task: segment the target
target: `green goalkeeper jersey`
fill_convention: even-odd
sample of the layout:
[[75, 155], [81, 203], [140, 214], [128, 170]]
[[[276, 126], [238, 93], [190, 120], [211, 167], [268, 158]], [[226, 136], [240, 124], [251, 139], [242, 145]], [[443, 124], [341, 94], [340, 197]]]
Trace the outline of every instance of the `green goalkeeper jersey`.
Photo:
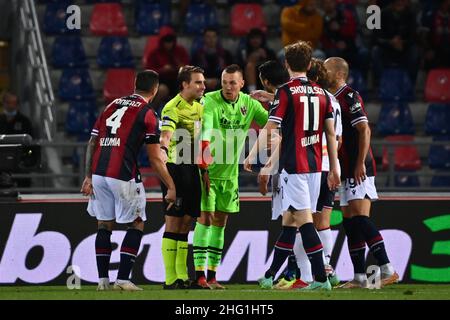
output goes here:
[[[190, 104], [182, 98], [180, 94], [178, 94], [163, 107], [161, 118], [162, 118], [161, 131], [170, 131], [174, 133], [170, 142], [168, 156], [168, 162], [177, 164], [182, 163], [193, 163], [195, 156], [195, 148], [194, 144], [198, 141], [198, 134], [200, 133], [203, 108], [202, 104], [194, 100], [192, 104]], [[182, 154], [184, 150], [190, 154]], [[181, 130], [185, 130], [184, 134]], [[185, 155], [187, 158], [183, 159]], [[184, 139], [185, 137], [189, 139]]]
[[202, 140], [210, 141], [211, 153], [214, 159], [213, 163], [208, 167], [210, 179], [215, 179], [228, 180], [238, 177], [239, 159], [250, 127], [253, 120], [261, 127], [265, 125], [268, 119], [268, 112], [259, 102], [248, 95], [240, 92], [238, 98], [235, 102], [231, 102], [225, 99], [222, 94], [222, 90], [218, 90], [206, 94], [204, 98], [204, 107], [202, 121]]

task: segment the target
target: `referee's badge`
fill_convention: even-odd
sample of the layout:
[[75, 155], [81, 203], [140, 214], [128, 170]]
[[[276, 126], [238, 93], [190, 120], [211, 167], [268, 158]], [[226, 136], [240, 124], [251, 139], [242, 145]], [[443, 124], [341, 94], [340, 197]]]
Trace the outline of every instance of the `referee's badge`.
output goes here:
[[244, 105], [240, 107], [240, 110], [243, 116], [246, 116], [247, 112], [247, 106]]

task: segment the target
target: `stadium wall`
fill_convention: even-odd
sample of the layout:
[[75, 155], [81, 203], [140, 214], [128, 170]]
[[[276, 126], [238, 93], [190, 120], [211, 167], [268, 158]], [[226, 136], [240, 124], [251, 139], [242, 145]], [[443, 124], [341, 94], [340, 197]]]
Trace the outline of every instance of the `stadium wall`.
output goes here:
[[[10, 203], [0, 203], [0, 285], [46, 284], [66, 284], [74, 269], [84, 283], [97, 282], [94, 245], [97, 222], [86, 213], [86, 201], [81, 199], [36, 199]], [[417, 282], [450, 283], [450, 197], [433, 198], [421, 197], [410, 198], [385, 197], [373, 205], [373, 219], [383, 235], [389, 255], [403, 282], [408, 283]], [[254, 197], [242, 197], [240, 214], [230, 219], [226, 230], [223, 262], [218, 271], [218, 281], [240, 283], [255, 281], [264, 273], [272, 259], [272, 247], [280, 231], [280, 221], [270, 221], [270, 198]], [[161, 245], [164, 223], [160, 201], [152, 197], [147, 206], [147, 221], [143, 239], [132, 277], [136, 283], [163, 282], [164, 274]], [[332, 260], [342, 281], [352, 277], [352, 267], [342, 226], [342, 217], [339, 210], [334, 210], [332, 217], [332, 230], [335, 241]], [[115, 280], [120, 255], [117, 243], [121, 243], [126, 231], [122, 229], [112, 233], [113, 247], [110, 278]], [[374, 264], [373, 258], [369, 256], [367, 265]], [[193, 232], [188, 236], [191, 245]], [[192, 268], [192, 255], [189, 259]]]

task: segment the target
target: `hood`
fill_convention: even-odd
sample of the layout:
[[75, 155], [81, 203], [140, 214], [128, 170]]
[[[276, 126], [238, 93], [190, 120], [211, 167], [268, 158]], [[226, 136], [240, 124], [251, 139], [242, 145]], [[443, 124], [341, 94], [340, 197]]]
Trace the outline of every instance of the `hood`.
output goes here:
[[162, 39], [167, 36], [171, 36], [175, 37], [175, 43], [176, 41], [176, 34], [173, 28], [172, 28], [168, 26], [164, 26], [160, 28], [159, 35], [159, 41], [161, 44]]

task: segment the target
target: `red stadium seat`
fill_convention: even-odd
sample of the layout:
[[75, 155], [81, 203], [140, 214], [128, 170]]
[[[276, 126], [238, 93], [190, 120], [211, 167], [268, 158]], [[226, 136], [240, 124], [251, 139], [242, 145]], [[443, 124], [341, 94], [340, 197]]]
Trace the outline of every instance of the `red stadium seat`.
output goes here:
[[149, 53], [156, 49], [158, 47], [159, 37], [158, 35], [148, 36], [147, 42], [145, 47], [144, 52], [142, 59], [142, 64], [144, 67], [148, 65], [148, 61], [147, 60], [149, 56]]
[[243, 3], [234, 5], [231, 11], [231, 34], [234, 36], [243, 36], [247, 34], [252, 28], [258, 28], [266, 32], [267, 26], [261, 5], [254, 3]]
[[109, 103], [115, 99], [124, 96], [132, 94], [134, 91], [134, 87], [135, 73], [134, 69], [108, 69], [106, 75], [106, 79], [103, 88], [103, 93], [105, 101]]
[[[408, 145], [400, 145], [393, 147], [394, 153], [394, 162], [395, 170], [400, 171], [415, 171], [421, 169], [421, 162], [419, 154], [416, 145]], [[389, 136], [385, 138], [385, 141], [394, 142], [410, 142], [414, 141], [414, 136], [406, 135], [400, 135], [398, 136]], [[387, 170], [389, 167], [389, 161], [390, 161], [387, 147], [383, 147], [382, 166], [383, 170]]]
[[99, 36], [127, 36], [128, 32], [121, 4], [117, 3], [101, 3], [95, 5], [93, 9], [90, 21], [90, 30], [92, 34]]
[[425, 97], [428, 102], [441, 103], [450, 103], [450, 69], [434, 69], [429, 71], [426, 82], [425, 89]]
[[[142, 180], [145, 188], [147, 189], [151, 189], [160, 188], [160, 181], [158, 177], [156, 175], [154, 171], [151, 167], [144, 167], [139, 169], [140, 172], [142, 176]], [[147, 174], [151, 174], [150, 176]]]

